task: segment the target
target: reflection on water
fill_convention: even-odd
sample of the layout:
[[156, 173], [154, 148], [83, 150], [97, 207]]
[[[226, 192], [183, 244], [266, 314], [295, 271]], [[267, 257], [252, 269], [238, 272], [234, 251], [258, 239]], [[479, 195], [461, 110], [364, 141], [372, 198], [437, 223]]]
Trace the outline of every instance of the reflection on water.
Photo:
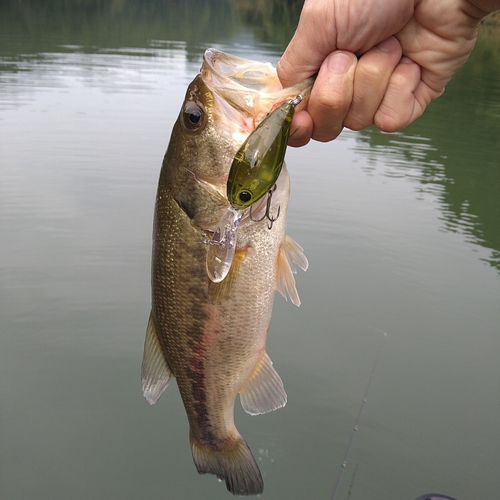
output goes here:
[[188, 56], [193, 50], [195, 56], [208, 41], [230, 39], [238, 33], [241, 26], [231, 7], [231, 0], [148, 0], [140, 2], [129, 0], [114, 0], [107, 2], [96, 0], [55, 0], [47, 2], [28, 0], [21, 2], [9, 0], [2, 2], [0, 24], [2, 35], [9, 43], [1, 51], [19, 58], [24, 52], [33, 53], [49, 51], [55, 47], [66, 44], [82, 46], [88, 53], [100, 48], [147, 47], [149, 40], [181, 40], [186, 43]]
[[422, 118], [402, 132], [395, 134], [384, 134], [374, 129], [362, 131], [358, 137], [359, 150], [364, 152], [373, 164], [383, 164], [383, 176], [404, 176], [417, 182], [416, 191], [433, 193], [438, 197], [442, 211], [443, 229], [463, 233], [468, 241], [482, 245], [492, 250], [488, 263], [500, 270], [500, 202], [500, 143], [497, 139], [500, 129], [500, 69], [497, 59], [494, 63], [490, 39], [481, 39], [474, 56], [447, 88], [446, 97], [433, 103]]
[[236, 12], [245, 24], [251, 25], [258, 40], [265, 43], [270, 43], [279, 47], [285, 47], [293, 34], [302, 8], [303, 0], [272, 1], [266, 0], [233, 0], [233, 5]]
[[[176, 389], [168, 389], [156, 407], [149, 407], [140, 394], [140, 366], [145, 327], [150, 305], [149, 275], [153, 205], [160, 164], [188, 82], [199, 69], [203, 50], [211, 45], [245, 57], [276, 62], [294, 28], [298, 3], [189, 0], [176, 1], [94, 0], [10, 1], [0, 3], [0, 486], [1, 499], [211, 499], [230, 498], [214, 478], [198, 477], [192, 463], [185, 415]], [[277, 297], [269, 338], [269, 352], [290, 396], [286, 409], [251, 419], [237, 406], [236, 421], [259, 461], [267, 487], [262, 497], [274, 500], [330, 497], [371, 372], [382, 329], [388, 336], [336, 500], [414, 499], [428, 491], [440, 491], [461, 500], [497, 498], [500, 485], [497, 470], [500, 462], [499, 337], [499, 180], [500, 74], [498, 35], [484, 36], [470, 62], [422, 119], [397, 135], [375, 131], [346, 132], [332, 144], [314, 144], [287, 152], [292, 186], [289, 234], [305, 247], [311, 268], [297, 279], [303, 306], [296, 309]]]

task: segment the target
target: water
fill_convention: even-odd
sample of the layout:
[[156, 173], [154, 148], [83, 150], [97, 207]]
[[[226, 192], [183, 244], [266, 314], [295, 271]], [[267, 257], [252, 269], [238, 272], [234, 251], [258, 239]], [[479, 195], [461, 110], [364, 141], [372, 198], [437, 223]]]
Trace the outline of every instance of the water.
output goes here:
[[[296, 10], [266, 2], [268, 12], [224, 2], [135, 2], [118, 0], [104, 6], [97, 2], [2, 3], [0, 10], [0, 493], [1, 499], [215, 499], [231, 497], [214, 477], [198, 477], [190, 456], [186, 419], [175, 384], [150, 408], [140, 393], [142, 346], [150, 304], [149, 275], [153, 205], [160, 164], [187, 85], [198, 70], [204, 48], [212, 46], [253, 59], [276, 62], [292, 32]], [[383, 331], [388, 334], [335, 500], [412, 500], [433, 490], [461, 500], [500, 499], [500, 392], [500, 306], [500, 143], [500, 76], [498, 31], [486, 32], [468, 64], [421, 120], [399, 134], [345, 131], [337, 141], [288, 151], [287, 159], [293, 182], [288, 232], [305, 248], [311, 269], [297, 276], [302, 305], [299, 309], [277, 297], [267, 348], [286, 386], [289, 402], [283, 410], [250, 418], [237, 406], [236, 423], [257, 457], [265, 482], [264, 499], [330, 499], [370, 377]]]

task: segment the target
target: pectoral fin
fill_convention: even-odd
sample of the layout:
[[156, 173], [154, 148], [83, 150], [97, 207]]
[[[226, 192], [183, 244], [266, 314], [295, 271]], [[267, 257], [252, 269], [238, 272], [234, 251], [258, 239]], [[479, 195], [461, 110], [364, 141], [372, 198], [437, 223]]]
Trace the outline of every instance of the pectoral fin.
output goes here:
[[297, 266], [306, 271], [308, 267], [308, 262], [302, 248], [290, 237], [286, 236], [285, 240], [280, 249], [278, 256], [278, 266], [277, 289], [282, 294], [285, 299], [289, 298], [293, 304], [300, 306], [300, 299], [296, 287], [295, 279], [293, 275], [296, 271]]
[[218, 304], [227, 301], [233, 288], [234, 282], [240, 270], [242, 262], [243, 262], [247, 255], [253, 249], [249, 246], [236, 249], [232, 264], [228, 274], [225, 279], [218, 283], [215, 283], [209, 280], [208, 290], [210, 299], [213, 303]]
[[303, 249], [297, 242], [287, 235], [283, 244], [284, 249], [287, 257], [290, 263], [291, 268], [293, 273], [296, 273], [297, 269], [296, 268], [297, 266], [303, 270], [303, 271], [307, 271], [309, 263], [304, 253]]
[[150, 404], [155, 404], [161, 395], [168, 386], [173, 375], [167, 364], [156, 334], [156, 326], [151, 312], [149, 319], [146, 334], [141, 372], [142, 378], [142, 385], [143, 395]]
[[286, 404], [287, 398], [281, 378], [273, 367], [271, 360], [265, 351], [264, 351], [251, 376], [245, 385], [240, 391], [240, 400], [243, 408], [248, 414], [255, 415], [270, 412], [282, 407]]

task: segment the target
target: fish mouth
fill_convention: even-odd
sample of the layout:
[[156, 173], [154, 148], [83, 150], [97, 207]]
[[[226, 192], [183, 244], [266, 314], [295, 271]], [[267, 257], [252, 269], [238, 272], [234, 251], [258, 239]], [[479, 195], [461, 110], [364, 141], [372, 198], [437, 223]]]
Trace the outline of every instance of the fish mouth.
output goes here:
[[275, 106], [300, 94], [303, 98], [302, 106], [304, 106], [314, 80], [310, 78], [291, 87], [283, 89], [274, 67], [269, 63], [258, 62], [227, 54], [214, 48], [208, 48], [204, 54], [201, 75], [206, 85], [216, 94], [233, 107], [248, 117], [252, 117], [257, 123]]

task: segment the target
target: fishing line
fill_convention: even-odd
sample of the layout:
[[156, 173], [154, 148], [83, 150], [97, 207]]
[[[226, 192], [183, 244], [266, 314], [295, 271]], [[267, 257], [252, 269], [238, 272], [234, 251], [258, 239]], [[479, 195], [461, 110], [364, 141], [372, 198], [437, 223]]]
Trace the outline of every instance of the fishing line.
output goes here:
[[359, 424], [364, 407], [367, 401], [372, 382], [374, 378], [375, 372], [378, 362], [384, 341], [387, 336], [387, 333], [380, 330], [377, 330], [382, 332], [383, 334], [382, 338], [379, 344], [377, 354], [370, 377], [355, 423], [350, 438], [336, 481], [332, 495], [330, 500], [334, 500], [344, 471], [346, 469], [348, 457], [354, 440], [354, 437], [359, 427]]

